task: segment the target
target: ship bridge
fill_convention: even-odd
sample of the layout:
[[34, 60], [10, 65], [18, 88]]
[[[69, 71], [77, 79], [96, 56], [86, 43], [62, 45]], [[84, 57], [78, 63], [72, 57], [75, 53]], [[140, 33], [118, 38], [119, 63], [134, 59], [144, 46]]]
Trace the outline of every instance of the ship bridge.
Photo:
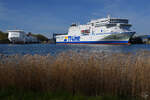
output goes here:
[[87, 24], [91, 24], [92, 26], [96, 26], [100, 24], [101, 25], [113, 25], [111, 24], [117, 25], [119, 23], [123, 25], [124, 24], [127, 26], [131, 26], [127, 24], [129, 23], [129, 20], [128, 19], [118, 18], [111, 18], [109, 15], [107, 18], [103, 18], [95, 20], [92, 20]]

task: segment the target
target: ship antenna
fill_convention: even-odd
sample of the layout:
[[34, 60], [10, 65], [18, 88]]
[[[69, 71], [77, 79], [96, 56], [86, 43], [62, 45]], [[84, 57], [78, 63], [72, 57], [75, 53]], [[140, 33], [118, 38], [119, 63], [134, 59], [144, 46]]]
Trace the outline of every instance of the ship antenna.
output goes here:
[[110, 19], [110, 14], [108, 14], [108, 18]]

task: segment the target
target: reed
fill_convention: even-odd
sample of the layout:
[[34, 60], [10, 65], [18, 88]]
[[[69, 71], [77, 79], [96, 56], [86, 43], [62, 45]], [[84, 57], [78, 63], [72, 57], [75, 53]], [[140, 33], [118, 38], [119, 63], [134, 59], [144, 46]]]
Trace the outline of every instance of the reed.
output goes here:
[[27, 55], [21, 56], [17, 55], [9, 56], [2, 56], [1, 54], [0, 61], [0, 89], [6, 89], [10, 87], [14, 87], [18, 89], [26, 89], [36, 91], [67, 91], [74, 95], [79, 93], [90, 96], [100, 96], [110, 94], [108, 95], [121, 96], [128, 96], [141, 97], [147, 99], [149, 98], [150, 88], [150, 52], [146, 51], [142, 51], [135, 54], [127, 53], [129, 54], [118, 53], [113, 54], [104, 52], [100, 53], [94, 53], [90, 54], [86, 52], [77, 53], [72, 51], [60, 54], [55, 57], [50, 55], [43, 56], [39, 55]]

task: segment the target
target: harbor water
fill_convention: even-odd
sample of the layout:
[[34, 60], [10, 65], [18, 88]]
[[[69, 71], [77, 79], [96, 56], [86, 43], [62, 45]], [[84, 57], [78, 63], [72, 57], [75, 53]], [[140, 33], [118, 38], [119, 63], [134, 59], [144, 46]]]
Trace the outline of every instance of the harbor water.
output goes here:
[[150, 45], [146, 44], [136, 45], [92, 45], [94, 44], [90, 45], [85, 44], [83, 45], [84, 44], [76, 45], [67, 45], [45, 44], [30, 44], [22, 45], [14, 44], [16, 45], [12, 44], [0, 44], [0, 54], [9, 55], [17, 55], [15, 54], [24, 55], [29, 54], [33, 55], [36, 54], [41, 55], [45, 55], [49, 54], [54, 56], [63, 52], [66, 52], [71, 51], [79, 53], [82, 52], [93, 53], [107, 52], [112, 53], [135, 53], [139, 51], [150, 51]]

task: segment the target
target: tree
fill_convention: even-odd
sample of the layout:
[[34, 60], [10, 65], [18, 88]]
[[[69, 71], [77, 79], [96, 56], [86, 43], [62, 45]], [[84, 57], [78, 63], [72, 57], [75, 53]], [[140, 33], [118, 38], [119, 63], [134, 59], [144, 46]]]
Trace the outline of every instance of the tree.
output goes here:
[[27, 33], [30, 34], [32, 36], [37, 38], [38, 40], [43, 41], [48, 41], [48, 38], [43, 35], [39, 34], [32, 34], [31, 32]]

